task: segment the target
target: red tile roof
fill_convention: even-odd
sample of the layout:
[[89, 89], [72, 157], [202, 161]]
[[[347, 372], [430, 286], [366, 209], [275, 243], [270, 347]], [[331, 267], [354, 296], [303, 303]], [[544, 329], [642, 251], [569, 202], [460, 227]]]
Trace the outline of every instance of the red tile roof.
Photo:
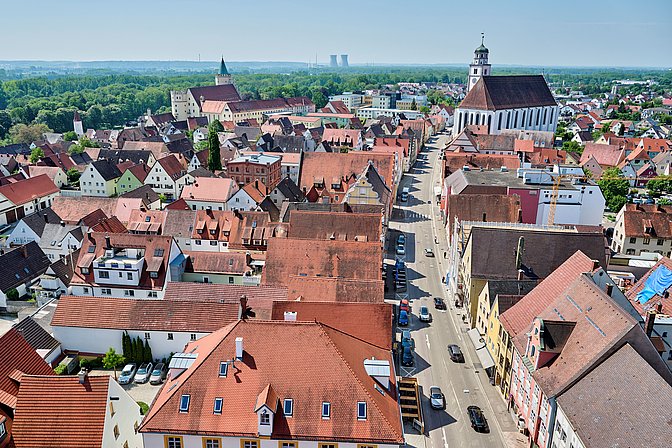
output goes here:
[[597, 163], [603, 167], [616, 167], [625, 157], [625, 151], [616, 145], [609, 145], [599, 144], [591, 142], [587, 142], [581, 155], [580, 164], [582, 165], [592, 157], [597, 161]]
[[[294, 320], [308, 322], [314, 321], [326, 324], [343, 332], [381, 348], [392, 350], [392, 324], [393, 314], [392, 305], [385, 303], [353, 303], [343, 302], [339, 303], [294, 301], [273, 302], [272, 320], [287, 320], [285, 313], [297, 313]], [[364, 315], [367, 319], [361, 319]]]
[[330, 278], [319, 276], [310, 276], [290, 275], [286, 281], [286, 285], [288, 289], [288, 299], [291, 300], [299, 299], [303, 300], [325, 302], [351, 302], [382, 303], [384, 299], [384, 280], [359, 280], [339, 278]]
[[194, 184], [185, 186], [180, 197], [186, 200], [221, 202], [226, 202], [238, 189], [236, 182], [229, 178], [225, 178], [215, 177], [211, 178], [203, 177], [197, 177]]
[[[280, 406], [275, 407], [272, 440], [310, 440], [402, 444], [403, 440], [400, 410], [397, 402], [396, 377], [392, 369], [389, 377], [390, 389], [381, 394], [374, 379], [366, 373], [364, 359], [386, 360], [393, 366], [389, 350], [379, 348], [323, 324], [255, 321], [240, 321], [187, 346], [186, 350], [197, 354], [195, 362], [177, 378], [167, 380], [155, 400], [141, 427], [141, 432], [166, 432], [182, 434], [204, 434], [258, 437], [258, 418], [254, 408], [260, 394], [269, 384], [280, 399], [292, 398], [294, 405], [292, 418], [285, 417]], [[242, 338], [244, 351], [242, 360], [236, 361], [226, 377], [218, 377], [219, 363], [235, 355], [235, 338]], [[191, 396], [190, 411], [179, 413], [179, 400], [184, 393]], [[357, 420], [357, 405], [359, 401], [367, 403], [367, 420]], [[215, 397], [222, 397], [224, 403], [221, 415], [213, 415], [212, 408]], [[321, 418], [322, 401], [331, 403], [331, 419]]]
[[18, 206], [60, 191], [46, 173], [34, 177], [0, 186], [0, 196], [6, 197], [9, 201]]
[[89, 227], [92, 232], [115, 233], [127, 233], [128, 231], [126, 227], [121, 223], [117, 217], [114, 216], [110, 218], [104, 218]]
[[594, 262], [581, 251], [577, 251], [563, 263], [520, 301], [499, 316], [500, 323], [512, 339], [527, 328], [532, 322], [564, 288], [580, 274], [584, 272], [592, 272], [594, 268]]
[[144, 183], [145, 180], [150, 170], [150, 168], [147, 164], [143, 163], [139, 163], [128, 168], [131, 174], [133, 174], [140, 182]]
[[556, 106], [557, 104], [551, 93], [543, 76], [539, 75], [509, 75], [505, 76], [484, 76], [471, 88], [459, 107], [463, 109], [496, 110], [544, 106]]
[[348, 279], [381, 280], [382, 251], [380, 242], [363, 242], [328, 240], [307, 240], [291, 238], [270, 238], [268, 245], [267, 258], [262, 280], [263, 284], [278, 285], [287, 285], [290, 275], [307, 276], [340, 277]]
[[175, 155], [171, 154], [156, 161], [163, 169], [170, 178], [174, 181], [182, 177], [187, 172]]
[[147, 331], [204, 332], [212, 332], [237, 320], [239, 316], [240, 306], [238, 300], [224, 303], [202, 300], [193, 300], [185, 301], [154, 299], [132, 299], [105, 297], [61, 296], [51, 322], [51, 326], [86, 328]]
[[75, 197], [57, 196], [52, 202], [52, 210], [67, 224], [77, 224], [85, 217], [95, 211], [100, 209], [106, 217], [116, 216], [123, 223], [128, 223], [130, 216], [132, 210], [144, 208], [142, 202], [142, 198], [113, 198], [91, 197]]
[[189, 257], [186, 267], [186, 272], [222, 274], [242, 275], [249, 270], [247, 263], [247, 254], [240, 252], [215, 252], [197, 251], [195, 252], [184, 252], [185, 255]]
[[662, 314], [668, 315], [672, 315], [672, 298], [670, 297], [664, 298], [659, 295], [655, 295], [644, 304], [640, 304], [636, 297], [644, 287], [649, 276], [661, 266], [663, 266], [672, 271], [672, 260], [667, 257], [662, 257], [650, 270], [646, 272], [632, 288], [627, 291], [626, 296], [635, 308], [641, 315], [645, 314], [647, 310], [655, 309], [658, 304], [662, 304]]
[[520, 161], [517, 155], [506, 155], [472, 154], [445, 152], [445, 177], [461, 169], [465, 166], [469, 166], [471, 169], [478, 168], [482, 168], [487, 170], [494, 169], [500, 169], [503, 165], [512, 171], [520, 167]]
[[332, 239], [354, 241], [366, 241], [371, 242], [380, 241], [382, 230], [382, 214], [334, 212], [319, 212], [295, 210], [290, 215], [288, 237], [294, 238], [328, 240]]
[[19, 392], [19, 382], [20, 374], [55, 375], [52, 369], [32, 347], [27, 342], [16, 329], [12, 328], [0, 338], [0, 404], [4, 405], [10, 408], [14, 408], [16, 404], [16, 398]]
[[102, 447], [105, 418], [107, 410], [109, 384], [113, 380], [110, 376], [89, 377], [84, 384], [80, 384], [77, 376], [27, 376], [22, 381], [13, 429], [14, 438], [17, 448], [57, 448]]
[[[625, 237], [632, 237], [672, 239], [672, 205], [626, 204], [623, 214], [624, 233]], [[650, 227], [650, 232], [646, 230]]]

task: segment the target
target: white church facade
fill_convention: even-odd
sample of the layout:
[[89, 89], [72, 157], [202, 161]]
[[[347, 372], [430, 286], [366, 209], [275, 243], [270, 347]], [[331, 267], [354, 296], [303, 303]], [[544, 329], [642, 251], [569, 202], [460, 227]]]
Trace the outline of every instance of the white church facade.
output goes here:
[[489, 134], [499, 134], [506, 129], [556, 132], [559, 108], [543, 76], [537, 75], [491, 76], [491, 64], [489, 64], [489, 50], [482, 44], [474, 51], [474, 59], [469, 69], [468, 84], [468, 93], [457, 109], [454, 118], [453, 135], [457, 135], [468, 125], [477, 125], [486, 126]]

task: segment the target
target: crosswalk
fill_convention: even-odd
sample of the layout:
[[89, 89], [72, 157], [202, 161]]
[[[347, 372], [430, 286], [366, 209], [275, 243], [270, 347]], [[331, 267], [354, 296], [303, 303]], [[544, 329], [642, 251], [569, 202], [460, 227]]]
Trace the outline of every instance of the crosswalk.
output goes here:
[[428, 220], [430, 219], [429, 215], [423, 213], [419, 213], [414, 211], [410, 211], [406, 210], [405, 215], [406, 220]]

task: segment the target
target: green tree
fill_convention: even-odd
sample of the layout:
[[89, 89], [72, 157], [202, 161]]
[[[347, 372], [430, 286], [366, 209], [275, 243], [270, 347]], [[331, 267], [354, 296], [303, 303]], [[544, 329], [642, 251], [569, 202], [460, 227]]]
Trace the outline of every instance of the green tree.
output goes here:
[[410, 106], [410, 110], [417, 110], [417, 104], [415, 98], [413, 98], [413, 99]]
[[45, 156], [44, 151], [39, 147], [35, 147], [31, 152], [30, 159], [30, 163], [35, 163]]
[[666, 198], [661, 198], [658, 200], [658, 204], [661, 205], [672, 205], [672, 200], [670, 200]]
[[15, 301], [19, 299], [19, 297], [20, 297], [17, 289], [16, 288], [12, 288], [8, 290], [7, 290], [6, 294], [7, 300]]
[[68, 149], [68, 154], [72, 155], [76, 155], [81, 154], [84, 152], [84, 147], [80, 144], [72, 144]]
[[576, 153], [580, 154], [582, 153], [584, 148], [580, 144], [575, 141], [565, 141], [564, 143], [563, 141], [562, 149], [568, 152]]
[[647, 183], [647, 187], [648, 191], [651, 195], [660, 195], [667, 192], [668, 193], [672, 192], [672, 175], [670, 176], [661, 176], [651, 180]]
[[628, 180], [624, 178], [622, 172], [616, 167], [607, 169], [603, 172], [598, 184], [605, 198], [606, 204], [610, 211], [617, 212], [623, 207], [627, 201], [626, 197], [629, 191], [630, 187]]
[[5, 138], [9, 131], [12, 125], [12, 119], [9, 113], [5, 110], [0, 110], [0, 139]]
[[209, 126], [208, 139], [208, 147], [209, 151], [208, 158], [208, 169], [212, 171], [218, 170], [222, 169], [221, 157], [220, 152], [220, 145], [218, 133], [215, 123], [219, 123], [219, 127], [221, 124], [217, 119]]
[[132, 359], [132, 354], [131, 339], [127, 332], [125, 331], [122, 335], [122, 348], [123, 356], [127, 358], [128, 359]]
[[216, 132], [224, 132], [224, 128], [220, 121], [216, 119], [209, 125], [209, 129], [215, 129]]
[[421, 106], [419, 110], [421, 112], [426, 114], [430, 112], [430, 110], [429, 106]]
[[64, 133], [63, 134], [63, 140], [66, 141], [74, 141], [78, 140], [78, 138], [77, 134], [73, 131], [68, 131]]
[[124, 363], [124, 357], [116, 352], [114, 348], [110, 347], [104, 356], [102, 361], [104, 368], [109, 369], [114, 369], [115, 380], [117, 380], [117, 367]]
[[68, 179], [68, 183], [73, 184], [78, 182], [81, 176], [81, 174], [75, 167], [69, 169], [66, 173]]
[[20, 123], [13, 126], [8, 130], [11, 138], [14, 143], [24, 143], [29, 144], [35, 141], [43, 139], [45, 133], [52, 132], [52, 130], [44, 124], [32, 124], [28, 125]]
[[143, 361], [146, 362], [152, 362], [153, 360], [152, 352], [148, 340], [145, 340], [144, 344], [143, 355]]

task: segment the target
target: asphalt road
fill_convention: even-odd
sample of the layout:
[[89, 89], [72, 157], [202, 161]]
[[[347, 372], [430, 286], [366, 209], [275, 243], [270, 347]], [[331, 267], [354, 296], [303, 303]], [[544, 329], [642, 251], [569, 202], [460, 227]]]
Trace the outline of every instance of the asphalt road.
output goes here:
[[[410, 186], [410, 200], [398, 206], [405, 212], [402, 219], [390, 222], [390, 229], [402, 231], [406, 234], [406, 259], [409, 284], [407, 297], [412, 300], [412, 315], [410, 327], [415, 344], [415, 367], [401, 369], [402, 376], [416, 376], [421, 387], [426, 437], [423, 445], [434, 448], [473, 447], [504, 447], [502, 431], [488, 398], [492, 391], [484, 372], [477, 371], [480, 366], [472, 344], [466, 333], [467, 327], [460, 322], [461, 310], [452, 308], [452, 300], [441, 281], [447, 261], [442, 259], [446, 244], [437, 245], [434, 241], [435, 234], [445, 241], [435, 230], [440, 223], [437, 206], [430, 203], [434, 201], [434, 186], [440, 182], [439, 150], [449, 140], [447, 135], [437, 135], [424, 149], [414, 167], [403, 179], [399, 191], [405, 186]], [[491, 430], [488, 434], [478, 433], [472, 429], [466, 411], [469, 405], [478, 405], [484, 412]], [[428, 395], [430, 386], [439, 386], [446, 397], [446, 410], [430, 409]], [[465, 364], [453, 363], [447, 353], [447, 345], [452, 343], [460, 345], [465, 355]], [[422, 305], [428, 307], [432, 315], [431, 323], [420, 323], [418, 316]], [[443, 298], [448, 306], [448, 311], [434, 310], [433, 298], [438, 296]], [[435, 258], [425, 257], [424, 248], [433, 248]]]

